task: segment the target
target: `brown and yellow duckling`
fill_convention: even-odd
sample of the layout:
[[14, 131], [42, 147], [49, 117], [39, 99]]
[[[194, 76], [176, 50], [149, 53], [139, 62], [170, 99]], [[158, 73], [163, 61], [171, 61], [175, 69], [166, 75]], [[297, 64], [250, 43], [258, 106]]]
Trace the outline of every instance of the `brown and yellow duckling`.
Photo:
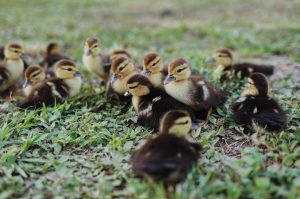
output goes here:
[[192, 109], [188, 106], [178, 101], [170, 96], [163, 90], [159, 88], [155, 88], [148, 78], [140, 74], [136, 74], [129, 79], [127, 83], [128, 92], [132, 94], [132, 103], [135, 110], [137, 114], [137, 124], [144, 126], [151, 127], [158, 130], [160, 118], [168, 111], [175, 109], [180, 109], [188, 111], [192, 118], [194, 123], [197, 124], [198, 122], [196, 117]]
[[63, 60], [70, 60], [70, 58], [62, 54], [61, 47], [58, 43], [52, 42], [48, 44], [46, 48], [46, 55], [41, 63], [39, 64], [43, 67], [48, 68], [52, 68], [58, 61]]
[[233, 64], [233, 57], [231, 52], [227, 49], [220, 49], [212, 57], [208, 59], [208, 62], [213, 63], [217, 63], [217, 67], [214, 71], [213, 75], [214, 79], [223, 81], [228, 79], [231, 76], [235, 76], [241, 79], [245, 77], [247, 77], [252, 73], [258, 72], [262, 73], [266, 75], [272, 75], [274, 70], [274, 66], [266, 65], [261, 65], [250, 63], [241, 63]]
[[33, 66], [29, 66], [25, 71], [25, 81], [23, 85], [23, 93], [25, 96], [29, 96], [33, 89], [36, 87], [46, 79], [46, 74], [43, 68], [37, 65], [31, 65]]
[[266, 77], [261, 73], [252, 73], [248, 78], [248, 85], [246, 89], [242, 94], [241, 98], [236, 101], [233, 105], [232, 108], [234, 115], [235, 120], [238, 124], [242, 124], [255, 130], [256, 131], [270, 132], [283, 130], [286, 123], [286, 114], [279, 105], [276, 100], [268, 96], [268, 83]]
[[168, 69], [168, 75], [164, 82], [164, 87], [167, 93], [179, 101], [189, 106], [194, 110], [202, 114], [206, 112], [203, 119], [207, 119], [208, 116], [213, 108], [214, 108], [225, 103], [227, 99], [227, 97], [209, 82], [205, 80], [199, 75], [191, 75], [191, 68], [186, 60], [182, 58], [177, 58], [169, 64]]
[[92, 37], [91, 37], [86, 40], [84, 48], [83, 58], [82, 58], [84, 66], [92, 73], [101, 78], [105, 83], [108, 79], [110, 74], [110, 65], [106, 65], [107, 59], [101, 52], [100, 42], [96, 38]]
[[33, 88], [31, 92], [23, 101], [17, 102], [17, 106], [22, 108], [33, 107], [40, 107], [44, 105], [42, 104], [48, 105], [52, 105], [56, 103], [62, 103], [66, 99], [73, 96], [77, 95], [80, 91], [81, 86], [82, 82], [82, 77], [80, 73], [77, 68], [75, 63], [69, 60], [61, 60], [55, 64], [55, 70], [56, 78], [47, 79], [37, 86]]
[[114, 60], [112, 64], [112, 74], [110, 80], [107, 84], [107, 95], [121, 101], [126, 101], [130, 100], [130, 98], [125, 96], [124, 95], [127, 90], [126, 84], [129, 78], [138, 73], [138, 72], [133, 63], [132, 60], [127, 58], [123, 56], [121, 56]]
[[17, 44], [10, 44], [6, 46], [5, 45], [4, 54], [5, 57], [0, 66], [0, 94], [3, 94], [10, 89], [15, 86], [18, 81], [22, 80], [23, 76], [24, 68], [24, 63], [22, 59], [22, 58], [26, 57], [26, 54], [24, 54], [24, 51], [21, 45]]
[[163, 82], [167, 73], [167, 68], [165, 67], [164, 66], [162, 58], [156, 53], [149, 53], [144, 56], [143, 70], [143, 74], [148, 77], [152, 84], [156, 87], [164, 88], [163, 87]]
[[160, 131], [157, 137], [148, 139], [140, 148], [133, 152], [131, 159], [132, 170], [136, 176], [157, 181], [162, 181], [168, 184], [175, 184], [184, 180], [191, 169], [197, 162], [202, 148], [198, 143], [192, 142], [185, 137], [188, 133], [192, 125], [192, 121], [188, 113], [188, 112], [180, 110], [173, 110], [166, 113], [163, 117], [160, 124]]

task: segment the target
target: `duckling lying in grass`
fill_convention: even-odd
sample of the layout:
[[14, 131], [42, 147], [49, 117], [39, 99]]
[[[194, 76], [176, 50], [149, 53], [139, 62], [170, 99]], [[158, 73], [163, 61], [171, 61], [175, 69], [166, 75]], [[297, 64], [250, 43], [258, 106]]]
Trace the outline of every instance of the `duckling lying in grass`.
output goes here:
[[164, 115], [167, 111], [175, 109], [180, 109], [188, 111], [191, 116], [194, 123], [199, 123], [192, 109], [188, 106], [178, 101], [167, 94], [164, 90], [157, 88], [153, 86], [148, 78], [140, 74], [136, 74], [127, 81], [127, 85], [128, 91], [132, 96], [132, 103], [135, 110], [138, 116], [137, 122], [139, 125], [151, 127], [158, 130], [160, 118]]
[[25, 96], [29, 96], [33, 89], [46, 79], [46, 74], [43, 68], [39, 66], [35, 65], [31, 65], [33, 66], [29, 66], [25, 71], [25, 81], [23, 85], [23, 93]]
[[238, 124], [242, 124], [247, 126], [257, 131], [270, 132], [283, 130], [283, 129], [286, 124], [286, 114], [278, 104], [277, 101], [268, 96], [268, 83], [266, 78], [263, 74], [259, 73], [254, 73], [249, 76], [248, 81], [248, 86], [242, 94], [241, 98], [236, 101], [233, 105], [232, 108], [234, 115], [235, 120]]
[[208, 59], [208, 62], [213, 63], [217, 63], [218, 65], [213, 74], [214, 79], [224, 81], [228, 79], [233, 75], [241, 79], [245, 77], [247, 77], [252, 73], [258, 72], [262, 73], [266, 75], [272, 75], [274, 70], [274, 66], [268, 65], [261, 65], [250, 63], [241, 63], [233, 64], [233, 57], [231, 52], [227, 49], [219, 49], [212, 57]]
[[149, 53], [144, 56], [143, 73], [143, 75], [147, 76], [153, 85], [154, 87], [163, 88], [163, 82], [167, 73], [167, 68], [164, 67], [163, 61], [161, 57], [156, 53]]
[[56, 102], [57, 103], [62, 103], [66, 99], [74, 96], [78, 94], [80, 90], [82, 81], [82, 76], [78, 71], [74, 62], [67, 60], [62, 60], [56, 63], [55, 68], [56, 78], [47, 79], [41, 83], [36, 87], [33, 88], [31, 92], [24, 100], [17, 102], [16, 106], [23, 108], [32, 107], [32, 106], [36, 107], [40, 107], [44, 105], [52, 105]]
[[17, 44], [10, 44], [6, 46], [5, 45], [4, 54], [5, 58], [3, 62], [1, 63], [0, 64], [0, 95], [2, 95], [6, 94], [8, 90], [9, 90], [13, 87], [18, 83], [18, 81], [22, 80], [23, 76], [24, 68], [24, 63], [22, 59], [25, 56], [24, 51], [21, 45]]
[[167, 93], [174, 98], [190, 107], [194, 110], [202, 114], [205, 112], [209, 112], [201, 119], [207, 119], [212, 109], [216, 107], [225, 103], [227, 99], [227, 97], [209, 82], [205, 80], [199, 75], [192, 75], [191, 68], [186, 60], [182, 58], [177, 58], [170, 63], [168, 67], [168, 75], [164, 82], [164, 87]]
[[188, 112], [180, 110], [173, 110], [166, 113], [163, 117], [160, 124], [160, 131], [157, 137], [147, 140], [145, 144], [132, 153], [131, 160], [132, 169], [135, 175], [142, 178], [148, 178], [157, 181], [163, 181], [169, 184], [175, 184], [184, 180], [187, 174], [196, 163], [200, 155], [201, 147], [199, 144], [192, 142], [185, 138], [193, 124]]
[[46, 48], [46, 55], [43, 60], [44, 61], [40, 62], [40, 66], [47, 68], [52, 68], [56, 63], [57, 62], [64, 59], [66, 60], [70, 60], [70, 58], [62, 54], [60, 45], [58, 43], [52, 42], [48, 44]]

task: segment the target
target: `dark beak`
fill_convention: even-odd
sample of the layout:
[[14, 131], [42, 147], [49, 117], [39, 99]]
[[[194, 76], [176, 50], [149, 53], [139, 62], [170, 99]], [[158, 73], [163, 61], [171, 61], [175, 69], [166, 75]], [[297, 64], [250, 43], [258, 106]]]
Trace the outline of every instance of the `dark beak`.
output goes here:
[[20, 58], [21, 56], [21, 59], [27, 60], [29, 57], [29, 55], [24, 53], [22, 54], [21, 54]]
[[75, 71], [77, 72], [74, 74], [74, 77], [78, 77], [82, 78], [83, 77], [82, 73], [78, 72], [80, 71]]
[[164, 81], [164, 85], [165, 85], [177, 79], [172, 75], [168, 75], [165, 79]]
[[111, 78], [111, 83], [113, 83], [120, 78], [119, 77], [117, 74], [113, 74]]
[[216, 59], [213, 57], [211, 57], [206, 60], [208, 63], [216, 63]]
[[148, 70], [143, 70], [142, 73], [143, 75], [147, 76], [151, 74], [152, 73]]
[[132, 94], [128, 91], [127, 90], [124, 94], [124, 96], [129, 97], [127, 96], [132, 96]]
[[25, 88], [33, 83], [29, 80], [26, 80], [23, 85], [23, 88]]
[[90, 49], [88, 50], [84, 53], [88, 56], [92, 55], [92, 50]]

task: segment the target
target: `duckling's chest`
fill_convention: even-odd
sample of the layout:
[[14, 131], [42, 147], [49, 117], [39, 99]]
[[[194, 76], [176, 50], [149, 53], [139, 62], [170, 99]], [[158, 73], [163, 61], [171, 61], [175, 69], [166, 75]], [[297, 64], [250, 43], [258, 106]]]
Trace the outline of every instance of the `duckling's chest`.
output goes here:
[[139, 111], [138, 106], [139, 108], [140, 98], [141, 97], [133, 96], [132, 96], [132, 103], [135, 110], [137, 113]]
[[28, 86], [24, 88], [23, 89], [23, 93], [25, 96], [29, 96], [33, 89], [33, 86]]
[[191, 82], [187, 81], [181, 81], [179, 82], [172, 82], [166, 85], [165, 84], [165, 89], [168, 94], [177, 100], [185, 104], [190, 105], [194, 105], [192, 93], [190, 88], [191, 86]]
[[88, 56], [84, 55], [83, 57], [83, 61], [84, 65], [88, 68], [87, 69], [95, 73], [102, 73], [100, 74], [104, 73], [103, 64], [102, 60], [100, 56]]
[[216, 80], [220, 79], [222, 74], [224, 70], [224, 66], [220, 65], [219, 64], [215, 70], [214, 69], [213, 76], [214, 80]]
[[9, 70], [10, 74], [10, 76], [9, 83], [13, 84], [14, 83], [20, 79], [20, 77], [21, 79], [23, 74], [24, 68], [24, 64], [22, 60], [20, 59], [18, 60], [8, 60], [7, 63], [7, 67], [8, 65], [7, 69]]
[[79, 77], [74, 77], [76, 78], [72, 78], [70, 79], [64, 80], [67, 85], [68, 85], [69, 89], [69, 97], [72, 97], [76, 95], [80, 92], [81, 85], [82, 83], [82, 79]]
[[120, 95], [123, 95], [126, 91], [127, 89], [126, 84], [129, 78], [135, 74], [136, 74], [135, 72], [123, 78], [119, 79], [116, 80], [112, 85], [113, 90]]
[[156, 87], [163, 87], [163, 83], [164, 77], [163, 73], [159, 72], [160, 73], [156, 73], [154, 74], [149, 76], [149, 78], [152, 84]]

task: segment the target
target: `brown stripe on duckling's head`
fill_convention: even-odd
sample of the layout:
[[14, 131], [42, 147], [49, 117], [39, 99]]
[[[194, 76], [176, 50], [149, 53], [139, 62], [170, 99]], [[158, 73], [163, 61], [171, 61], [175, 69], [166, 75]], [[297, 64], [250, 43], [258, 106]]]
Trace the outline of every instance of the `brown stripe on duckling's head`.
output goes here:
[[183, 136], [187, 134], [191, 128], [192, 124], [192, 121], [190, 116], [188, 112], [183, 110], [171, 110], [164, 114], [160, 122], [160, 133], [171, 133], [175, 134], [179, 136]]
[[134, 96], [143, 96], [149, 94], [153, 86], [149, 79], [146, 77], [140, 74], [135, 74], [137, 75], [134, 75], [128, 79], [126, 86], [129, 92]]
[[94, 46], [94, 45], [99, 43], [98, 39], [94, 37], [89, 37], [86, 41], [87, 46], [90, 47]]
[[129, 59], [132, 59], [131, 55], [125, 50], [116, 50], [112, 52], [110, 56], [110, 60], [113, 61], [120, 57], [125, 57]]
[[248, 81], [248, 83], [251, 88], [251, 84], [252, 85], [257, 89], [258, 95], [263, 96], [269, 95], [268, 94], [268, 83], [267, 79], [264, 74], [260, 73], [253, 73], [249, 76]]
[[184, 65], [188, 66], [188, 61], [186, 59], [182, 58], [177, 58], [175, 59], [169, 64], [168, 69], [169, 72], [174, 70], [176, 68], [180, 66], [184, 66]]
[[232, 54], [229, 49], [223, 48], [220, 49], [215, 52], [217, 53], [224, 56], [225, 58], [225, 56], [228, 57], [232, 58]]
[[60, 52], [60, 46], [59, 44], [55, 42], [52, 42], [48, 44], [46, 48], [46, 51], [47, 55], [59, 54]]
[[113, 73], [116, 73], [119, 68], [120, 67], [124, 65], [125, 67], [126, 63], [129, 63], [129, 59], [125, 57], [121, 56], [122, 57], [119, 57], [115, 60], [112, 62], [112, 67], [111, 69]]
[[25, 79], [30, 79], [32, 75], [36, 75], [35, 74], [37, 75], [44, 71], [43, 68], [37, 65], [31, 65], [33, 66], [29, 66], [25, 71]]
[[20, 44], [14, 43], [10, 43], [12, 44], [9, 44], [5, 47], [10, 48], [19, 49], [23, 50], [22, 46]]
[[144, 57], [144, 66], [148, 66], [150, 63], [156, 59], [157, 59], [158, 62], [160, 58], [160, 57], [157, 53], [151, 52], [152, 53], [147, 53]]

